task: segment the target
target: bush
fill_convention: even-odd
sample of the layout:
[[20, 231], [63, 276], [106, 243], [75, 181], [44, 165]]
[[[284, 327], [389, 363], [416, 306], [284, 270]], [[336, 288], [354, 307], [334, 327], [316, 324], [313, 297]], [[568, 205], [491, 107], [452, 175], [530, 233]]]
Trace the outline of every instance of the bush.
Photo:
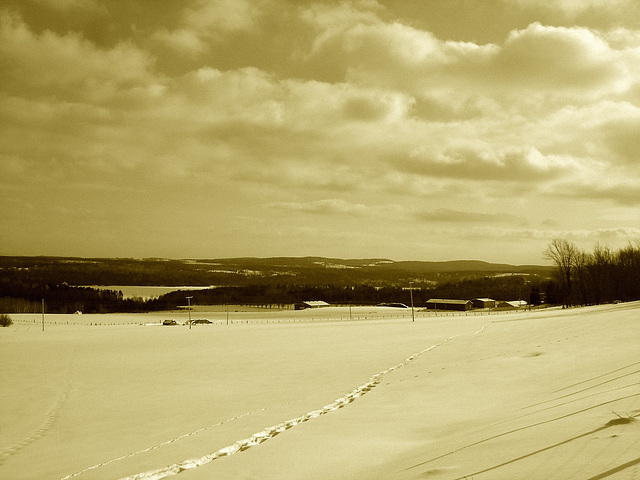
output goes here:
[[9, 315], [5, 314], [0, 314], [0, 327], [7, 327], [11, 325], [12, 325], [13, 322]]

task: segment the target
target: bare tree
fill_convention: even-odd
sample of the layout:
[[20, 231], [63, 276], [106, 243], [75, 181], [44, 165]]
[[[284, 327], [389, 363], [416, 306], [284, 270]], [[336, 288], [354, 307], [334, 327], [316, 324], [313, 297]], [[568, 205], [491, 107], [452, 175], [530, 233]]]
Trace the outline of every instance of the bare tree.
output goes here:
[[614, 254], [608, 246], [603, 246], [597, 243], [592, 254], [587, 268], [591, 294], [595, 303], [600, 304], [604, 302], [609, 302], [613, 300], [613, 282]]
[[573, 267], [574, 275], [574, 281], [577, 285], [577, 289], [579, 293], [579, 298], [580, 304], [585, 305], [589, 303], [588, 286], [588, 266], [591, 262], [591, 255], [577, 249], [574, 256], [574, 263]]
[[571, 301], [572, 287], [572, 278], [579, 251], [575, 244], [571, 243], [564, 239], [555, 238], [551, 242], [543, 253], [544, 257], [554, 262], [557, 268], [565, 290], [564, 306], [569, 306]]
[[627, 301], [637, 299], [640, 295], [640, 241], [636, 241], [635, 244], [630, 243], [624, 248], [618, 251], [616, 257], [616, 293], [619, 299]]

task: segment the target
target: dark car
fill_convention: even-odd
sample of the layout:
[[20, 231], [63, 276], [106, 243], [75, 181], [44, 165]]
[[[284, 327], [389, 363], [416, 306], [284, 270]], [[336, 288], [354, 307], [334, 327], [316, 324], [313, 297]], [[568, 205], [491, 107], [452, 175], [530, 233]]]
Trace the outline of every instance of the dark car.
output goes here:
[[177, 322], [173, 319], [167, 319], [163, 321], [162, 325], [177, 325]]
[[212, 322], [210, 320], [206, 319], [196, 319], [192, 321], [192, 324], [196, 325], [197, 324], [212, 324]]

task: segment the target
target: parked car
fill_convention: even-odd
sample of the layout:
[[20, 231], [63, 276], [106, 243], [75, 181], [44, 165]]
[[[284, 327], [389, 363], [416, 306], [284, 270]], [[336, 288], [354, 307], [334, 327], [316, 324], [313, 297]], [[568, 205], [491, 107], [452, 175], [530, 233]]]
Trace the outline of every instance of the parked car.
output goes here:
[[192, 320], [192, 324], [196, 325], [197, 324], [210, 324], [214, 323], [207, 319], [194, 319], [196, 320]]
[[165, 319], [162, 324], [163, 325], [178, 325], [178, 323], [173, 319]]

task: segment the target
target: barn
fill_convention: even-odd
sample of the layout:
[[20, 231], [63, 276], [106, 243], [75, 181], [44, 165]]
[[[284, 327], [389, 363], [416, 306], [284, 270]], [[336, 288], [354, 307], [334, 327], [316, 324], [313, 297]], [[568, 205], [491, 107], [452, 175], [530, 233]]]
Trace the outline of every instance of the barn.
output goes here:
[[467, 311], [472, 309], [473, 305], [471, 300], [438, 299], [429, 299], [426, 303], [426, 309], [443, 310]]
[[311, 308], [317, 308], [326, 307], [330, 306], [330, 304], [326, 302], [319, 300], [315, 300], [311, 301], [305, 301], [298, 303], [295, 304], [295, 309], [298, 310], [306, 309]]
[[477, 298], [472, 300], [473, 307], [476, 308], [494, 308], [496, 305], [496, 300], [494, 300], [490, 298]]

